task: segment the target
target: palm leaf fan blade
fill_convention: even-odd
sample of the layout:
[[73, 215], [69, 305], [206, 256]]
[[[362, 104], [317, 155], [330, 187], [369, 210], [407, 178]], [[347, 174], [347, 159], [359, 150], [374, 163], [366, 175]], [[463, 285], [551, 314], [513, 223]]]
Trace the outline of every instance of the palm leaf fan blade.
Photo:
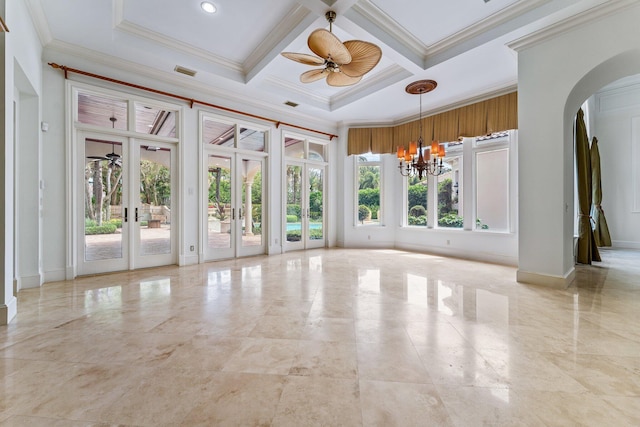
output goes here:
[[327, 78], [327, 83], [331, 86], [339, 87], [344, 86], [349, 86], [357, 83], [361, 80], [362, 76], [356, 77], [352, 77], [345, 74], [341, 72], [330, 72]]
[[302, 73], [300, 77], [300, 81], [303, 83], [310, 83], [321, 79], [327, 76], [328, 72], [324, 69], [315, 69]]
[[330, 32], [324, 29], [317, 29], [311, 33], [308, 39], [308, 46], [312, 52], [320, 57], [340, 65], [351, 63], [351, 54], [342, 42], [334, 35]]
[[316, 56], [307, 54], [290, 52], [282, 52], [281, 55], [288, 59], [307, 65], [313, 65], [311, 66], [319, 65], [323, 65], [325, 60]]
[[365, 41], [355, 40], [352, 40], [344, 42], [344, 46], [350, 51], [352, 58], [351, 62], [340, 66], [340, 70], [345, 74], [352, 77], [360, 77], [372, 70], [377, 65], [381, 58], [382, 54], [381, 50], [377, 45]]

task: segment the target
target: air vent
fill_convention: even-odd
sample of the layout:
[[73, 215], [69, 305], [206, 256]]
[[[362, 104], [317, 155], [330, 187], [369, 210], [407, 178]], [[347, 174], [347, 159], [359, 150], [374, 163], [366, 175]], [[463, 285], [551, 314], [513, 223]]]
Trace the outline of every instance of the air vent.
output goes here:
[[193, 70], [177, 65], [176, 66], [174, 69], [174, 71], [193, 77], [196, 75], [197, 71]]
[[300, 104], [291, 101], [287, 101], [283, 103], [286, 105], [291, 107], [295, 107], [294, 108], [298, 106]]

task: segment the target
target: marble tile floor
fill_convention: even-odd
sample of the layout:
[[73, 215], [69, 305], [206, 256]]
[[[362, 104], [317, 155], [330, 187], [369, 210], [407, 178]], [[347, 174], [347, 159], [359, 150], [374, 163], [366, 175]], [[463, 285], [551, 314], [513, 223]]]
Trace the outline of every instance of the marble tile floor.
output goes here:
[[576, 281], [566, 290], [556, 290], [515, 283], [516, 268], [400, 251], [327, 249], [224, 261], [185, 267], [168, 267], [80, 278], [18, 293], [18, 316], [10, 325], [0, 327], [0, 426], [201, 426], [224, 425], [261, 426], [627, 426], [640, 425], [640, 251], [602, 250], [603, 262], [592, 266], [578, 266]]

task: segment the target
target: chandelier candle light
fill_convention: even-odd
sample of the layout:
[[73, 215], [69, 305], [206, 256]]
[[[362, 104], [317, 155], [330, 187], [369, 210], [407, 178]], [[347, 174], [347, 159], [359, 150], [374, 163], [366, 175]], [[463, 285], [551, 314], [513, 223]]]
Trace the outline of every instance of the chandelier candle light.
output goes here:
[[400, 162], [399, 167], [400, 173], [404, 176], [413, 176], [417, 175], [420, 180], [428, 174], [435, 176], [442, 174], [445, 170], [443, 159], [445, 156], [445, 147], [435, 140], [433, 140], [429, 148], [423, 148], [422, 127], [422, 106], [421, 97], [423, 93], [429, 92], [436, 88], [437, 84], [434, 80], [421, 80], [409, 84], [405, 89], [408, 94], [420, 94], [420, 105], [419, 136], [418, 141], [410, 141], [408, 151], [400, 145], [397, 150], [397, 156]]

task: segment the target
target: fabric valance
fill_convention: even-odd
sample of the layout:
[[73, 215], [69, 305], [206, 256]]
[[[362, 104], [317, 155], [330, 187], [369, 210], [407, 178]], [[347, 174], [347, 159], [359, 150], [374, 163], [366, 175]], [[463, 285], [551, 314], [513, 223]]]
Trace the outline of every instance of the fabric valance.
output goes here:
[[422, 124], [422, 135], [426, 145], [430, 144], [431, 140], [437, 140], [441, 142], [456, 141], [461, 137], [474, 137], [517, 128], [518, 124], [517, 109], [517, 91], [501, 96], [437, 114], [422, 118], [422, 123], [418, 120], [391, 127], [359, 128], [350, 128], [348, 136], [348, 154], [362, 154], [370, 151], [374, 153], [394, 153], [400, 145], [408, 149], [409, 141], [416, 141], [420, 135], [420, 124]]

